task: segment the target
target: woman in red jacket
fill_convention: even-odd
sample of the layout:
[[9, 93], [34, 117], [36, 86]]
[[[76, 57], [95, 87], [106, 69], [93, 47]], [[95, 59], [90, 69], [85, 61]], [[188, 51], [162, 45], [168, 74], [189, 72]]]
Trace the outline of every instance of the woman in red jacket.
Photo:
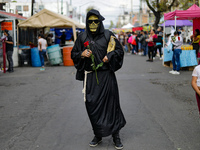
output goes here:
[[149, 37], [150, 38], [145, 41], [148, 42], [148, 55], [149, 59], [146, 61], [153, 62], [154, 50], [155, 46], [155, 42], [152, 41], [156, 38], [157, 38], [157, 35], [155, 34], [155, 30], [151, 29]]

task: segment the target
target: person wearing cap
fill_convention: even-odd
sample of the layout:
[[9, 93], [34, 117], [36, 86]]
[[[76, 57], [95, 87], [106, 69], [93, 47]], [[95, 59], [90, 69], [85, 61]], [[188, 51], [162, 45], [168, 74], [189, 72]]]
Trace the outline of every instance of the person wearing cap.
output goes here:
[[7, 58], [9, 65], [8, 70], [6, 70], [10, 73], [14, 72], [13, 65], [13, 61], [12, 57], [13, 53], [13, 42], [12, 38], [9, 33], [8, 30], [4, 30], [3, 32], [6, 37], [5, 39], [7, 40], [5, 40], [6, 46], [6, 52]]

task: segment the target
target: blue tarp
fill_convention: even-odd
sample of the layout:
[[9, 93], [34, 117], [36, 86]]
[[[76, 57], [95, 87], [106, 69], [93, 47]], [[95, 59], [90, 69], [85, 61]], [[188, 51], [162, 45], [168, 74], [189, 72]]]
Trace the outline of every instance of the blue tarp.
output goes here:
[[[55, 31], [55, 44], [60, 44], [60, 39], [57, 37], [60, 37], [62, 35], [62, 31], [65, 30], [66, 38], [66, 40], [70, 40], [72, 37], [73, 33], [72, 28], [54, 28], [56, 29], [51, 29], [51, 31]], [[82, 32], [85, 30], [83, 29], [76, 29]]]
[[[195, 66], [197, 65], [196, 52], [195, 50], [182, 50], [182, 52], [180, 56], [180, 67], [184, 67]], [[173, 51], [171, 50], [166, 49], [168, 48], [164, 48], [164, 62], [172, 61], [172, 59]]]

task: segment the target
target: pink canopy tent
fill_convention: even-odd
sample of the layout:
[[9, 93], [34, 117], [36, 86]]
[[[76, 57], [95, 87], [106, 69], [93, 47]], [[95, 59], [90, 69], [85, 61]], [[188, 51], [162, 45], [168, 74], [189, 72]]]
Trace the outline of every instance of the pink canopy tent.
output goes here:
[[172, 12], [166, 13], [164, 13], [164, 20], [193, 20], [193, 32], [196, 29], [200, 29], [200, 8], [195, 4], [193, 5], [188, 9], [186, 10], [176, 10]]
[[193, 5], [188, 9], [186, 10], [176, 10], [172, 12], [166, 13], [164, 13], [164, 20], [173, 20], [175, 19], [175, 15], [177, 19], [180, 20], [193, 20], [195, 18], [200, 18], [200, 8], [195, 4]]

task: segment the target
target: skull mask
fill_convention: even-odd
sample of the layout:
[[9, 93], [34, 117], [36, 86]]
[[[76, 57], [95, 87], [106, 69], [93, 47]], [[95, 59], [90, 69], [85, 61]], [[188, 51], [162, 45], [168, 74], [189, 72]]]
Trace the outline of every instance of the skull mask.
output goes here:
[[88, 19], [89, 28], [92, 33], [96, 32], [100, 23], [100, 22], [97, 16], [95, 15], [91, 15]]

